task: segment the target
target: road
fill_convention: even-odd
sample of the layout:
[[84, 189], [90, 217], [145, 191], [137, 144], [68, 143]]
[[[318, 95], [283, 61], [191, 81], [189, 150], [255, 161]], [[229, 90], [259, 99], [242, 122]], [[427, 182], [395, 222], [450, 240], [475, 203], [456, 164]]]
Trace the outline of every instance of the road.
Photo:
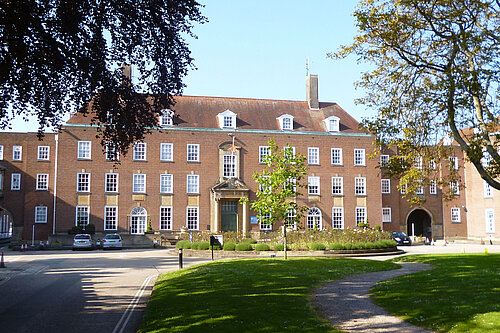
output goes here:
[[[83, 252], [59, 251], [15, 252], [9, 251], [5, 253], [5, 268], [0, 268], [0, 332], [99, 332], [122, 333], [135, 332], [139, 326], [149, 297], [158, 274], [178, 269], [178, 258], [169, 254], [164, 250], [122, 250], [120, 251], [95, 251]], [[184, 258], [184, 267], [208, 261], [206, 258]]]

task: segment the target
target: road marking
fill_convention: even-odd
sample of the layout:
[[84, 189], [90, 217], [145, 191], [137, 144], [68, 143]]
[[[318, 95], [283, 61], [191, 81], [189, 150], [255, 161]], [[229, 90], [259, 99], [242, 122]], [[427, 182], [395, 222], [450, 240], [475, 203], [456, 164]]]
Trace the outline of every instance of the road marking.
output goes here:
[[126, 326], [134, 310], [148, 285], [153, 278], [158, 275], [151, 275], [145, 279], [141, 286], [123, 314], [112, 332], [113, 333], [122, 333]]

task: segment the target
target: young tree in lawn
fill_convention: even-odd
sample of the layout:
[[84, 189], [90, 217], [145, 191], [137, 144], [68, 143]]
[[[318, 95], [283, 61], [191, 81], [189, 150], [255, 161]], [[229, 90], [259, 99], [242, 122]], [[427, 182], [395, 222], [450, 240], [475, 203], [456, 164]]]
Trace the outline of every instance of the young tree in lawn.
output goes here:
[[[251, 208], [258, 213], [258, 218], [261, 223], [272, 225], [282, 221], [287, 226], [295, 226], [299, 224], [308, 208], [298, 204], [296, 198], [302, 194], [297, 189], [308, 187], [305, 181], [307, 173], [306, 158], [302, 155], [294, 152], [292, 147], [288, 144], [281, 150], [273, 139], [268, 140], [269, 154], [263, 158], [265, 166], [263, 170], [254, 172], [253, 179], [259, 184], [259, 188], [256, 193], [257, 199], [251, 203]], [[287, 259], [287, 246], [286, 227], [284, 227], [284, 258]]]
[[[26, 0], [0, 1], [0, 125], [0, 129], [8, 128], [14, 117], [27, 119], [34, 117], [38, 118], [40, 135], [47, 127], [58, 127], [70, 112], [78, 111], [90, 114], [92, 123], [106, 125], [98, 127], [102, 140], [115, 142], [123, 154], [132, 142], [143, 139], [148, 127], [157, 126], [160, 113], [174, 104], [173, 96], [182, 93], [182, 79], [193, 66], [186, 40], [186, 36], [193, 36], [192, 29], [194, 23], [204, 23], [206, 19], [200, 12], [201, 5], [195, 0], [138, 1], [132, 0], [112, 1], [108, 0], [92, 1], [62, 0], [58, 1]], [[133, 83], [122, 75], [120, 66], [124, 63], [132, 64], [136, 74]]]
[[[440, 171], [433, 168], [435, 162], [446, 161], [442, 165], [448, 167], [446, 162], [453, 152], [449, 145], [452, 140], [459, 145], [484, 180], [494, 188], [500, 189], [500, 156], [498, 152], [500, 144], [500, 110], [498, 106], [500, 95], [500, 1], [493, 0], [362, 0], [353, 14], [359, 31], [352, 45], [341, 47], [337, 53], [329, 54], [332, 58], [341, 58], [355, 53], [360, 59], [373, 65], [371, 70], [363, 74], [362, 79], [357, 84], [367, 93], [358, 102], [378, 111], [378, 116], [373, 119], [365, 119], [362, 124], [377, 136], [378, 143], [393, 148], [396, 154], [387, 166], [387, 170], [409, 184], [407, 194], [413, 192], [434, 179], [440, 181], [443, 186], [459, 178], [453, 167], [447, 178], [439, 179]], [[450, 187], [449, 195], [455, 190]], [[441, 140], [449, 136], [450, 140]]]

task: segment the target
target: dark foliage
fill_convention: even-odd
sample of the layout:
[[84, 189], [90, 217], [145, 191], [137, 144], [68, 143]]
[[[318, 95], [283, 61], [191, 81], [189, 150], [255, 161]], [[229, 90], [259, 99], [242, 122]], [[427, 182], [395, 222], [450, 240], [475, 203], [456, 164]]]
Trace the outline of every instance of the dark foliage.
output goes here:
[[[81, 112], [88, 113], [94, 124], [105, 125], [100, 127], [101, 140], [117, 142], [120, 150], [123, 154], [132, 142], [143, 139], [147, 127], [156, 126], [159, 112], [172, 106], [174, 102], [172, 96], [182, 92], [182, 79], [193, 65], [185, 39], [186, 36], [194, 36], [191, 31], [193, 22], [202, 23], [207, 20], [200, 13], [200, 6], [195, 0], [124, 0], [118, 1], [102, 0], [98, 1], [86, 0], [0, 0], [0, 37], [2, 45], [0, 49], [0, 128], [7, 128], [14, 117], [36, 116], [40, 123], [39, 132], [49, 127], [60, 126], [64, 115], [77, 109]], [[138, 73], [133, 84], [122, 77], [120, 67], [123, 63], [134, 64], [134, 70]]]

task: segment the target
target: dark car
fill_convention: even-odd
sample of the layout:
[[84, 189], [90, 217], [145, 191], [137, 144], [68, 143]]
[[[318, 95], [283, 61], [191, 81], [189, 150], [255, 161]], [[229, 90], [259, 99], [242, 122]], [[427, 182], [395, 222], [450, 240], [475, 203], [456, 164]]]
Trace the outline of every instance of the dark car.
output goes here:
[[397, 245], [411, 245], [411, 239], [403, 232], [393, 232], [392, 235], [392, 239], [396, 241]]

